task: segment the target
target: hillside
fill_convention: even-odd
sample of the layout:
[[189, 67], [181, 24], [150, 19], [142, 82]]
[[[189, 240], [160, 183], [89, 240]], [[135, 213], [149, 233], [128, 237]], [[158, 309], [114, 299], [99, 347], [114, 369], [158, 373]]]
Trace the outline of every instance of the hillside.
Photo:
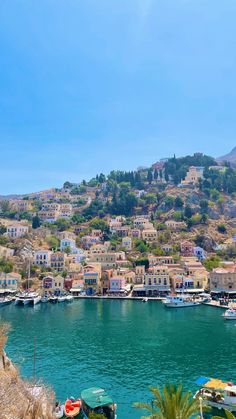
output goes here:
[[221, 162], [229, 162], [231, 165], [232, 166], [236, 167], [236, 147], [234, 147], [231, 152], [225, 155], [218, 158], [217, 157], [217, 161], [220, 163]]

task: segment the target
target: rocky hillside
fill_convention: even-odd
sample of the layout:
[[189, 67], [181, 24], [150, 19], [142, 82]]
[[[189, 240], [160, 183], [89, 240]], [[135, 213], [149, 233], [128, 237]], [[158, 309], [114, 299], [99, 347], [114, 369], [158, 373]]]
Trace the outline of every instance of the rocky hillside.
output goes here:
[[230, 166], [236, 167], [236, 147], [234, 147], [231, 152], [223, 156], [218, 158], [217, 161], [220, 162], [228, 162], [232, 165]]

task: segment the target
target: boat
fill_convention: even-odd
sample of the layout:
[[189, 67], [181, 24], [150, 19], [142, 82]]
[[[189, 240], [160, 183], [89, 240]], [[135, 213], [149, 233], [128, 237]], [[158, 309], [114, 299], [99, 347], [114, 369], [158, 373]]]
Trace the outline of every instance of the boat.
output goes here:
[[65, 301], [69, 303], [71, 303], [74, 299], [72, 295], [69, 294], [65, 296]]
[[64, 413], [67, 418], [73, 418], [78, 417], [79, 413], [80, 415], [81, 405], [81, 400], [79, 399], [75, 400], [74, 398], [69, 398], [71, 399], [67, 399], [64, 406]]
[[148, 302], [148, 298], [146, 297], [142, 299], [142, 302]]
[[236, 310], [232, 308], [228, 309], [227, 309], [223, 315], [222, 315], [224, 319], [229, 320], [236, 320]]
[[58, 302], [58, 297], [57, 297], [53, 295], [51, 297], [50, 295], [49, 301], [50, 303], [54, 303], [54, 304]]
[[117, 419], [116, 410], [117, 406], [112, 399], [103, 388], [92, 387], [81, 392], [82, 411], [85, 419], [88, 419], [90, 413], [102, 414], [108, 419]]
[[13, 300], [13, 298], [11, 297], [4, 297], [0, 298], [0, 307], [6, 305], [11, 304]]
[[224, 382], [220, 380], [212, 378], [203, 377], [199, 377], [196, 384], [201, 386], [200, 390], [195, 394], [194, 398], [201, 400], [203, 405], [207, 406], [221, 410], [224, 409], [232, 412], [236, 412], [236, 385], [231, 382]]
[[23, 293], [20, 293], [16, 295], [15, 304], [18, 305], [26, 305], [31, 303], [32, 301], [32, 297], [31, 299], [30, 293], [25, 292], [21, 292]]
[[186, 295], [183, 295], [179, 296], [169, 296], [165, 298], [162, 302], [166, 307], [173, 308], [181, 308], [185, 307], [196, 306], [200, 304], [200, 302], [195, 301], [190, 297]]
[[53, 410], [53, 417], [57, 418], [55, 419], [60, 419], [64, 417], [64, 405], [57, 402], [56, 401], [55, 406]]
[[65, 295], [61, 295], [57, 297], [58, 303], [61, 303], [66, 301], [66, 296]]
[[30, 292], [30, 296], [32, 300], [30, 303], [34, 305], [38, 304], [41, 300], [41, 296], [37, 293], [36, 292], [32, 292], [31, 294]]
[[41, 299], [41, 303], [45, 303], [49, 302], [49, 297], [47, 296], [43, 296]]

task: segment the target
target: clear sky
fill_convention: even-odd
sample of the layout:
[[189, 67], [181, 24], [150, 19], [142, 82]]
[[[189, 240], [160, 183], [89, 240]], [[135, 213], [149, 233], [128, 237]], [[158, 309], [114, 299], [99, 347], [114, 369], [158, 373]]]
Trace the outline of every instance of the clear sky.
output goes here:
[[32, 191], [54, 186], [60, 186], [65, 180], [78, 181], [92, 177], [98, 172], [108, 173], [112, 169], [134, 169], [140, 165], [149, 165], [161, 157], [186, 154], [200, 151], [216, 156], [223, 155], [236, 145], [236, 0], [29, 0], [0, 0], [0, 7], [0, 194]]

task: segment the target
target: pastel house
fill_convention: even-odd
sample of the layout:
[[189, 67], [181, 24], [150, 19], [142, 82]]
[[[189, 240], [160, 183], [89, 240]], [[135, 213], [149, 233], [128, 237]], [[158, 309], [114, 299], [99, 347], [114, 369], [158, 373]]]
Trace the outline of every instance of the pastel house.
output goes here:
[[125, 292], [126, 279], [123, 277], [113, 277], [110, 279], [110, 283], [109, 292], [116, 293], [121, 293]]

